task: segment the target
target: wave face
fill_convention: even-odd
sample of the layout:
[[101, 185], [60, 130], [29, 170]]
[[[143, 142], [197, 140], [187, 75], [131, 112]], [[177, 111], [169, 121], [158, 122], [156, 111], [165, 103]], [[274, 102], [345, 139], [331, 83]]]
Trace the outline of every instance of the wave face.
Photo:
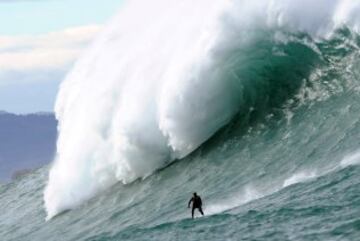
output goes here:
[[[249, 134], [256, 123], [265, 123], [273, 118], [291, 121], [294, 110], [318, 101], [323, 101], [345, 90], [355, 89], [359, 75], [356, 69], [359, 65], [359, 41], [357, 33], [360, 29], [360, 1], [343, 0], [337, 1], [320, 0], [315, 2], [310, 0], [294, 1], [235, 1], [215, 0], [210, 2], [205, 0], [193, 1], [157, 0], [149, 2], [136, 0], [126, 2], [120, 12], [69, 74], [61, 85], [56, 104], [56, 115], [59, 122], [59, 134], [56, 160], [51, 168], [44, 196], [46, 210], [49, 219], [63, 210], [74, 208], [117, 182], [130, 183], [139, 178], [144, 178], [175, 160], [185, 158], [216, 133], [227, 133], [225, 140]], [[286, 181], [283, 186], [288, 186], [299, 181], [315, 178], [319, 174], [302, 172]], [[250, 192], [248, 200], [265, 195]]]

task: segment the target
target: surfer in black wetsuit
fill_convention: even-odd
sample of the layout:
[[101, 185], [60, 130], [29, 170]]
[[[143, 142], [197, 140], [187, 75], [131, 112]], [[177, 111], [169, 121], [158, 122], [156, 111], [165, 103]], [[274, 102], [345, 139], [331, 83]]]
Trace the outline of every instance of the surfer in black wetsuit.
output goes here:
[[197, 209], [198, 209], [201, 214], [204, 215], [202, 208], [202, 201], [200, 197], [200, 196], [197, 195], [197, 193], [193, 193], [193, 197], [190, 200], [188, 204], [188, 208], [190, 208], [191, 201], [192, 203], [192, 218], [194, 218], [194, 210]]

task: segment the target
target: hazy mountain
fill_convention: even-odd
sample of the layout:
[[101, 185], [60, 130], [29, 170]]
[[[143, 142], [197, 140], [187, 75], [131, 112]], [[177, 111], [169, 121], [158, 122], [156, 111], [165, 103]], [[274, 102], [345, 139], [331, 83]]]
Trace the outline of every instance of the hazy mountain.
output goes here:
[[55, 151], [55, 145], [57, 133], [56, 129], [57, 123], [53, 113], [39, 113], [23, 115], [17, 115], [1, 111], [0, 112], [0, 181], [8, 180], [12, 177], [17, 176], [27, 170], [37, 168], [52, 161]]

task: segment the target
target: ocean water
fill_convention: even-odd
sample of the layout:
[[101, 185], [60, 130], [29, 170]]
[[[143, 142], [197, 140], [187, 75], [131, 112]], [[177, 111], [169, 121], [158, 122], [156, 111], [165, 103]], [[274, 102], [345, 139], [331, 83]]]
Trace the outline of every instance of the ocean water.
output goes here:
[[[64, 80], [57, 99], [56, 112], [59, 123], [59, 136], [56, 157], [52, 165], [41, 168], [16, 181], [0, 185], [0, 240], [208, 240], [360, 240], [360, 68], [359, 1], [282, 1], [264, 1], [257, 3], [246, 1], [169, 1], [156, 0], [150, 4], [135, 0], [126, 3], [104, 32]], [[192, 219], [187, 203], [194, 191], [203, 198], [205, 216]]]

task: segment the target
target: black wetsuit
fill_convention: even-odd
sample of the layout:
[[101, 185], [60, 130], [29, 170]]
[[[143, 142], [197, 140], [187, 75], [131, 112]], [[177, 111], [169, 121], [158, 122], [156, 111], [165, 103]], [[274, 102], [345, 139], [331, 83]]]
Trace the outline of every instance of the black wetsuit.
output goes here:
[[192, 201], [192, 219], [194, 216], [194, 210], [197, 209], [198, 209], [201, 214], [204, 215], [202, 208], [202, 201], [200, 197], [201, 196], [194, 196], [194, 198], [193, 196], [189, 202], [189, 206]]

